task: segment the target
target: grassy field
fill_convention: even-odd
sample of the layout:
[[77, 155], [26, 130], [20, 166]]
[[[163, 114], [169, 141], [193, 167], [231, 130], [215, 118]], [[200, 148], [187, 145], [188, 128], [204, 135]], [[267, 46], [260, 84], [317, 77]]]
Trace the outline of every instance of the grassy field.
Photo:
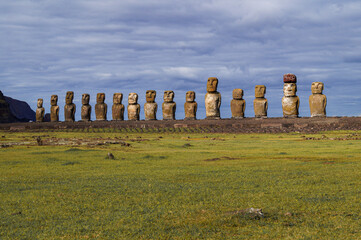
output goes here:
[[[126, 133], [107, 129], [94, 132], [30, 132], [20, 133], [0, 132], [0, 239], [342, 239], [361, 239], [361, 132], [328, 132], [317, 134], [290, 133], [286, 134], [243, 134], [171, 133]], [[265, 216], [255, 217], [240, 210], [251, 208], [261, 208]], [[106, 158], [110, 151], [116, 159]]]

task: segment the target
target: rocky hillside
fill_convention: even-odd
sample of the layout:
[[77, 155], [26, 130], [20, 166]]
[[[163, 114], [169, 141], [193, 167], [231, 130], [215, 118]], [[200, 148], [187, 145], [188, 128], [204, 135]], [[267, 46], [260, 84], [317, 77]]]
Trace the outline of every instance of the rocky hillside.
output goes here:
[[35, 120], [35, 113], [26, 102], [14, 99], [3, 95], [3, 94], [0, 90], [0, 123], [22, 122], [36, 121]]

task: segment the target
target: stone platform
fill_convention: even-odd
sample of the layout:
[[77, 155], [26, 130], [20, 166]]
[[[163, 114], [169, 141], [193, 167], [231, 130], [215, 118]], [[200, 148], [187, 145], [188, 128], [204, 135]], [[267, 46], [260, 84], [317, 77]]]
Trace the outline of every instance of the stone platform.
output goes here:
[[186, 129], [190, 132], [241, 133], [269, 133], [292, 132], [305, 132], [309, 133], [322, 131], [335, 130], [361, 130], [361, 117], [338, 117], [316, 118], [309, 118], [305, 117], [303, 118], [290, 119], [286, 118], [269, 118], [265, 119], [251, 118], [240, 119], [202, 120], [159, 120], [147, 121], [143, 120], [137, 121], [103, 121], [81, 122], [46, 122], [38, 123], [34, 122], [22, 123], [0, 124], [0, 130], [11, 131], [36, 131], [70, 129], [83, 129], [102, 128], [125, 129], [138, 129], [140, 133], [148, 130], [155, 129], [172, 132], [181, 129]]

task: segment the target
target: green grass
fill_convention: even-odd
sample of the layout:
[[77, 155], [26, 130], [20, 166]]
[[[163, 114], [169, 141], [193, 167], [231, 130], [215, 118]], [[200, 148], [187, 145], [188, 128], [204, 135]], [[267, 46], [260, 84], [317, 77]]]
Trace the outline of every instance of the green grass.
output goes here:
[[[360, 136], [361, 132], [328, 132], [317, 134], [227, 134], [148, 132], [144, 133], [101, 129], [101, 131], [35, 132], [13, 133], [0, 131], [0, 146], [13, 143], [23, 144], [0, 148], [0, 239], [341, 239], [360, 239], [361, 205], [361, 155], [360, 140], [343, 140], [352, 134]], [[98, 145], [69, 145], [49, 146], [45, 143], [50, 139], [117, 139], [130, 143], [129, 147], [118, 144]], [[245, 215], [228, 213], [252, 207], [264, 209], [265, 218], [255, 219]], [[36, 146], [36, 136], [41, 136], [45, 146]], [[114, 154], [115, 159], [106, 159], [108, 151]]]

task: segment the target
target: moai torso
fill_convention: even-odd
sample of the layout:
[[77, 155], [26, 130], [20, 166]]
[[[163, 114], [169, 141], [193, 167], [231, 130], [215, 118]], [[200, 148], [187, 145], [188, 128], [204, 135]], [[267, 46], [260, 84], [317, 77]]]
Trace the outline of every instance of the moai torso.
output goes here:
[[220, 119], [220, 113], [221, 99], [221, 95], [217, 90], [218, 83], [218, 79], [213, 77], [208, 79], [207, 84], [207, 93], [205, 97], [206, 119]]
[[188, 91], [186, 94], [186, 101], [184, 105], [185, 116], [185, 120], [195, 120], [196, 118], [197, 106], [197, 102], [196, 104], [195, 99], [196, 95], [194, 91]]
[[137, 102], [138, 98], [138, 95], [135, 93], [130, 93], [128, 99], [128, 109], [127, 107], [128, 113], [128, 120], [139, 120], [140, 106]]
[[313, 82], [311, 87], [312, 93], [309, 98], [309, 102], [311, 114], [311, 117], [326, 117], [326, 110], [327, 100], [326, 96], [322, 94], [323, 88], [324, 88], [324, 84], [321, 82]]
[[114, 93], [113, 98], [112, 115], [112, 119], [115, 120], [124, 120], [124, 105], [122, 104], [123, 94], [121, 93]]
[[263, 85], [256, 85], [255, 90], [255, 97], [256, 97], [253, 102], [254, 106], [254, 111], [256, 119], [257, 118], [267, 118], [268, 103], [267, 99], [264, 98], [264, 96], [266, 92], [266, 87]]
[[175, 120], [176, 104], [173, 100], [174, 98], [174, 92], [172, 91], [165, 91], [164, 94], [164, 101], [162, 105], [163, 119], [164, 120]]
[[72, 91], [68, 91], [66, 95], [66, 105], [64, 107], [64, 115], [65, 121], [71, 121], [69, 122], [75, 121], [75, 118], [76, 106], [73, 102], [74, 93]]
[[232, 118], [237, 119], [244, 118], [244, 116], [246, 104], [244, 99], [242, 99], [243, 97], [243, 90], [241, 89], [234, 89], [233, 92], [233, 98], [231, 101], [231, 106]]
[[293, 74], [285, 74], [284, 77], [284, 88], [283, 86], [284, 97], [282, 98], [282, 102], [283, 116], [286, 118], [293, 118], [298, 117], [299, 113], [299, 107], [300, 101], [298, 96], [296, 96], [297, 88], [296, 82], [297, 82], [296, 76]]
[[285, 95], [282, 99], [282, 102], [283, 116], [287, 118], [287, 117], [291, 118], [294, 117], [298, 117], [299, 113], [299, 105], [300, 101], [298, 96], [292, 97], [285, 97]]
[[107, 120], [107, 105], [108, 104], [104, 103], [105, 98], [105, 94], [103, 93], [98, 93], [97, 96], [97, 104], [95, 106], [95, 110], [96, 120], [99, 121], [103, 121]]
[[144, 108], [145, 120], [157, 120], [156, 113], [157, 115], [157, 110], [158, 106], [156, 102], [155, 101], [156, 95], [156, 91], [154, 90], [147, 90], [146, 95], [146, 101], [148, 101], [144, 104]]
[[91, 106], [89, 104], [90, 99], [90, 95], [88, 94], [84, 94], [82, 95], [82, 99], [81, 116], [81, 120], [84, 121], [90, 121], [91, 119]]
[[58, 96], [56, 95], [52, 95], [51, 98], [51, 103], [50, 120], [51, 122], [55, 122], [59, 121], [59, 106], [57, 104], [58, 100]]
[[45, 109], [44, 109], [42, 105], [43, 105], [43, 99], [38, 99], [37, 103], [36, 116], [36, 122], [43, 122], [44, 120]]

